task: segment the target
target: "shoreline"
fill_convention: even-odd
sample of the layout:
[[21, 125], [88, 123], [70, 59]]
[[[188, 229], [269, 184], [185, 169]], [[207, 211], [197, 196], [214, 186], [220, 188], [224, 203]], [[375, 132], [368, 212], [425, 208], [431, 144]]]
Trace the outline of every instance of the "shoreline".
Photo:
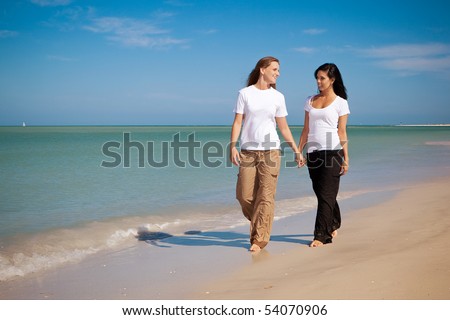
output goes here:
[[15, 299], [154, 299], [387, 299], [450, 299], [450, 288], [447, 282], [450, 275], [450, 260], [447, 256], [446, 242], [450, 239], [447, 231], [450, 226], [450, 221], [446, 206], [450, 195], [448, 179], [439, 179], [380, 192], [375, 192], [340, 202], [343, 209], [343, 226], [333, 244], [318, 248], [309, 248], [316, 210], [275, 221], [271, 241], [267, 249], [256, 255], [248, 252], [248, 226], [230, 229], [186, 234], [157, 241], [140, 241], [132, 247], [113, 252], [106, 252], [75, 264], [68, 265], [48, 273], [38, 273], [22, 278], [0, 283], [0, 299], [6, 300]]
[[[109, 127], [114, 128], [119, 127], [132, 127], [130, 128], [139, 127], [175, 127], [173, 128], [182, 127], [197, 127], [202, 128], [229, 127], [232, 125], [228, 124], [113, 124], [48, 124], [42, 124], [28, 125], [24, 126], [21, 124], [2, 124], [0, 128], [21, 128], [28, 127], [37, 128], [68, 127], [76, 127], [80, 128], [84, 127], [88, 128], [97, 127], [105, 128]], [[418, 123], [414, 124], [349, 124], [349, 126], [369, 126], [367, 127], [375, 126], [379, 127], [404, 126], [450, 126], [450, 123], [428, 123], [422, 124]], [[293, 124], [291, 125], [296, 127], [303, 126], [303, 124]]]

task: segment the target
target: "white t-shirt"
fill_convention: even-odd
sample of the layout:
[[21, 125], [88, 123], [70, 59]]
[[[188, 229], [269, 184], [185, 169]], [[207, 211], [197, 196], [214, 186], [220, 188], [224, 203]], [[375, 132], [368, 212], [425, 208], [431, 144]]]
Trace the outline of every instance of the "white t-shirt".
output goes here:
[[311, 104], [312, 97], [308, 97], [304, 108], [309, 114], [309, 129], [307, 149], [307, 153], [317, 150], [340, 150], [342, 147], [338, 134], [338, 121], [340, 116], [350, 114], [349, 108], [347, 100], [337, 96], [335, 100], [328, 106], [322, 109], [316, 109]]
[[276, 128], [276, 122], [275, 117], [286, 117], [287, 113], [284, 95], [275, 89], [271, 88], [265, 90], [261, 90], [252, 85], [240, 90], [234, 112], [239, 114], [243, 114], [244, 118], [240, 140], [240, 146], [241, 150], [268, 150], [280, 148], [280, 140]]

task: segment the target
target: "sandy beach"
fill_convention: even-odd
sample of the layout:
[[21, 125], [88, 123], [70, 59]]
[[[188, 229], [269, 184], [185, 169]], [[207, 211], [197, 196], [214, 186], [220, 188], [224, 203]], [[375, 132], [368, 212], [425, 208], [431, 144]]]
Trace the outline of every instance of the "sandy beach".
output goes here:
[[449, 200], [450, 192], [450, 182], [447, 178], [439, 181], [419, 184], [407, 187], [392, 199], [378, 205], [352, 212], [346, 217], [344, 225], [333, 244], [317, 248], [300, 246], [276, 257], [244, 268], [226, 278], [206, 286], [207, 293], [200, 294], [194, 297], [202, 299], [398, 299], [450, 299], [450, 260], [448, 247], [450, 220]]
[[[307, 244], [311, 241], [314, 212], [280, 220], [275, 223], [272, 240], [267, 249], [256, 255], [248, 253], [248, 228], [239, 228], [223, 231], [194, 232], [157, 241], [141, 241], [136, 245], [117, 252], [108, 252], [49, 272], [32, 274], [26, 277], [0, 283], [0, 299], [235, 299], [450, 299], [450, 259], [448, 252], [450, 217], [448, 206], [450, 194], [450, 178], [407, 186], [378, 194], [367, 195], [359, 200], [359, 204], [342, 202], [342, 208], [347, 212], [343, 219], [343, 226], [333, 244], [317, 248], [309, 248]], [[388, 199], [379, 203], [379, 199]]]

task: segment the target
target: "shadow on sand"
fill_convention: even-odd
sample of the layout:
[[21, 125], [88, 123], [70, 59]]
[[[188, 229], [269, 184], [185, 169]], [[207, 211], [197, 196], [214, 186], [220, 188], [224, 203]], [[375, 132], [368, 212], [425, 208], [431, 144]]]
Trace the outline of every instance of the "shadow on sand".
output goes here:
[[[175, 236], [164, 232], [144, 231], [140, 231], [136, 237], [139, 241], [143, 241], [154, 246], [170, 248], [172, 245], [187, 246], [217, 246], [241, 248], [248, 249], [249, 245], [248, 234], [225, 231], [208, 231], [204, 232], [195, 230], [185, 232], [183, 235]], [[309, 245], [312, 234], [293, 234], [289, 235], [271, 235], [271, 241], [293, 243], [303, 245]], [[304, 239], [305, 237], [310, 239]]]

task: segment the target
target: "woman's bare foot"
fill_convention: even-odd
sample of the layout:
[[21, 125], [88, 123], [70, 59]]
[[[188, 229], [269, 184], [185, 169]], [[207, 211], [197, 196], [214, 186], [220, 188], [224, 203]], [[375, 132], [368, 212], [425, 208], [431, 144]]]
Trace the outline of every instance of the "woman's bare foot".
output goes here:
[[253, 252], [257, 253], [255, 252], [260, 252], [261, 250], [261, 249], [258, 245], [254, 244], [252, 244], [249, 250], [249, 251]]
[[337, 230], [334, 230], [331, 235], [334, 239], [337, 235], [338, 234]]
[[310, 247], [318, 247], [323, 246], [323, 243], [321, 241], [315, 240], [311, 242]]

